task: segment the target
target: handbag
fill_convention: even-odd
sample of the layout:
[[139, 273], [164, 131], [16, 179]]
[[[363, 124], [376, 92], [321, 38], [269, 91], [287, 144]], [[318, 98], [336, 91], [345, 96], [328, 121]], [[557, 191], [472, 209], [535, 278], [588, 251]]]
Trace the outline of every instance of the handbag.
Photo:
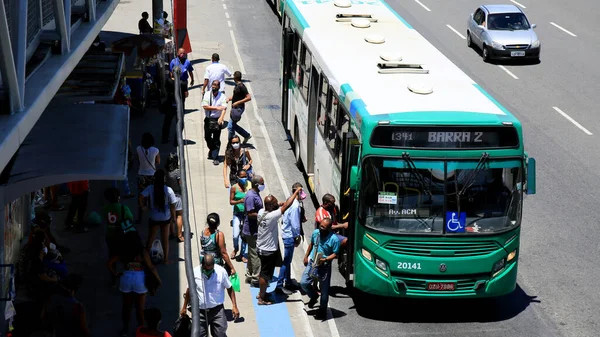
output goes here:
[[220, 124], [218, 123], [218, 119], [216, 118], [208, 118], [207, 122], [208, 124], [208, 129], [211, 131], [219, 131], [222, 129]]
[[241, 119], [245, 109], [237, 107], [232, 107], [230, 111], [230, 115], [231, 119], [235, 122], [239, 122]]
[[190, 317], [186, 314], [187, 315], [180, 316], [175, 322], [173, 330], [174, 332], [173, 337], [191, 337], [192, 321]]

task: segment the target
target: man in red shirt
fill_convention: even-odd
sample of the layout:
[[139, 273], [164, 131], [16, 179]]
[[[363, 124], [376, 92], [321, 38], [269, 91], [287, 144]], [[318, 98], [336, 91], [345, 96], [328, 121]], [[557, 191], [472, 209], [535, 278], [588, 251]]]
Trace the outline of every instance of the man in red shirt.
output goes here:
[[325, 218], [332, 218], [332, 229], [338, 237], [340, 244], [340, 252], [346, 245], [348, 240], [347, 237], [341, 235], [337, 232], [341, 229], [348, 229], [348, 222], [340, 223], [337, 222], [337, 211], [335, 203], [335, 197], [330, 194], [325, 194], [322, 198], [322, 204], [317, 210], [315, 216], [315, 229], [319, 227], [319, 223]]
[[75, 214], [77, 213], [77, 230], [81, 232], [87, 232], [88, 230], [85, 221], [85, 215], [87, 206], [89, 191], [89, 180], [83, 180], [81, 181], [71, 182], [67, 184], [71, 194], [72, 198], [71, 203], [69, 207], [68, 212], [65, 223], [67, 229], [73, 228], [75, 226], [74, 221]]

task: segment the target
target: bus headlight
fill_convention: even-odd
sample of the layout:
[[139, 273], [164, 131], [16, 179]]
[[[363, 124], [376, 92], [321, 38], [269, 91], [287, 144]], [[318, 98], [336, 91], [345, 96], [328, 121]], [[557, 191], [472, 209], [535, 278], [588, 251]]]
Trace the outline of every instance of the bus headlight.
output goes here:
[[511, 261], [516, 257], [517, 249], [514, 250], [508, 254], [506, 261], [509, 262]]
[[368, 260], [368, 261], [372, 261], [372, 256], [370, 252], [363, 248], [362, 248], [361, 252], [364, 258]]
[[387, 263], [377, 258], [375, 258], [375, 264], [377, 267], [383, 271], [387, 271]]
[[506, 262], [504, 258], [495, 263], [492, 270], [492, 278], [496, 276], [504, 269]]

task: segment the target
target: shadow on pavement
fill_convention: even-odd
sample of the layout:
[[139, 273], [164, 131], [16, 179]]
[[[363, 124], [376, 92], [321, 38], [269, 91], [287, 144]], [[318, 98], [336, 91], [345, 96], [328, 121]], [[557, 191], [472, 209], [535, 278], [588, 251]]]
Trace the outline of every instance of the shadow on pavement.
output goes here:
[[393, 299], [361, 294], [358, 306], [355, 296], [355, 305], [349, 309], [356, 309], [360, 316], [370, 319], [382, 321], [408, 323], [455, 323], [478, 322], [495, 322], [509, 320], [522, 312], [532, 303], [540, 303], [536, 296], [531, 296], [525, 293], [518, 284], [516, 290], [508, 295], [494, 299], [431, 300], [423, 299]]

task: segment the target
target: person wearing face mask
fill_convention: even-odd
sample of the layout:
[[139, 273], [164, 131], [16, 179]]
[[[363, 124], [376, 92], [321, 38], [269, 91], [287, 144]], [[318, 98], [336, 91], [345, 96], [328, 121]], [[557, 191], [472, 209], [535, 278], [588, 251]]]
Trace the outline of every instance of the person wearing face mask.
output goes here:
[[301, 190], [290, 206], [283, 215], [282, 227], [281, 231], [282, 239], [284, 246], [284, 254], [281, 269], [280, 267], [277, 285], [275, 291], [289, 296], [295, 289], [292, 283], [291, 276], [291, 262], [293, 258], [294, 248], [298, 246], [301, 242], [301, 237], [302, 207], [301, 202], [307, 197], [306, 193], [302, 190], [302, 185], [297, 182], [292, 187], [292, 193], [295, 193], [299, 189]]
[[[214, 259], [210, 254], [202, 260], [201, 265], [194, 268], [195, 288], [199, 298], [200, 309], [199, 314], [200, 337], [207, 337], [208, 333], [207, 324], [210, 329], [211, 336], [216, 337], [226, 337], [227, 323], [227, 318], [223, 304], [225, 299], [224, 290], [227, 290], [229, 296], [232, 303], [232, 315], [234, 320], [238, 319], [240, 315], [237, 305], [236, 297], [227, 273], [224, 268], [216, 264]], [[189, 300], [189, 288], [185, 292], [183, 306], [180, 312], [181, 316], [187, 315], [187, 311]]]
[[186, 52], [184, 48], [179, 48], [176, 56], [170, 63], [170, 76], [173, 81], [174, 79], [174, 68], [179, 67], [181, 71], [180, 80], [181, 92], [183, 103], [185, 103], [185, 98], [189, 97], [188, 96], [188, 78], [191, 79], [190, 86], [193, 86], [194, 84], [193, 66], [187, 57]]
[[[237, 180], [237, 172], [240, 170], [245, 170], [251, 180], [253, 174], [252, 169], [252, 158], [247, 150], [241, 148], [240, 139], [238, 136], [234, 136], [228, 143], [225, 152], [225, 164], [223, 167], [223, 175], [225, 188], [235, 185]], [[229, 175], [226, 173], [229, 168]]]
[[257, 251], [261, 264], [259, 286], [258, 305], [269, 305], [275, 303], [266, 292], [269, 283], [273, 276], [276, 265], [282, 261], [279, 245], [279, 227], [278, 229], [279, 220], [298, 197], [303, 188], [299, 187], [294, 192], [284, 203], [279, 204], [277, 199], [273, 195], [268, 195], [264, 200], [264, 209], [260, 210], [258, 215]]
[[321, 293], [319, 309], [316, 318], [325, 320], [328, 303], [331, 274], [331, 262], [336, 259], [340, 246], [340, 242], [338, 238], [332, 231], [332, 224], [333, 222], [331, 218], [323, 218], [319, 224], [319, 228], [314, 230], [303, 261], [306, 268], [302, 276], [301, 282], [301, 286], [310, 299], [307, 306], [312, 309], [317, 302], [319, 296], [313, 286], [313, 279], [311, 276], [311, 269], [317, 268], [317, 276]]
[[348, 229], [348, 222], [340, 223], [336, 222], [337, 214], [337, 208], [335, 204], [335, 197], [330, 194], [325, 194], [322, 198], [322, 204], [317, 210], [315, 216], [315, 228], [319, 228], [319, 223], [325, 218], [332, 218], [332, 229], [337, 236], [340, 243], [342, 249], [344, 249], [347, 243], [348, 239], [344, 236], [338, 233], [341, 229]]
[[204, 127], [205, 139], [208, 149], [209, 147], [208, 159], [213, 161], [213, 165], [219, 165], [218, 155], [220, 150], [221, 142], [220, 137], [224, 118], [227, 107], [227, 104], [225, 95], [219, 91], [220, 85], [220, 81], [216, 80], [212, 82], [212, 88], [211, 92], [207, 92], [204, 96], [202, 101], [202, 105], [205, 112]]
[[257, 221], [258, 213], [263, 207], [263, 202], [259, 193], [265, 189], [264, 179], [260, 175], [255, 175], [251, 181], [251, 188], [246, 194], [244, 201], [244, 205], [246, 214], [243, 227], [242, 232], [247, 243], [248, 251], [248, 260], [246, 274], [246, 283], [250, 283], [254, 287], [258, 287], [260, 268], [260, 260], [257, 254], [257, 241], [258, 225]]
[[[243, 168], [237, 172], [237, 183], [232, 185], [230, 191], [230, 203], [233, 207], [233, 217], [232, 221], [233, 233], [233, 240], [234, 250], [231, 255], [231, 259], [235, 259], [238, 261], [247, 262], [246, 243], [241, 238], [241, 225], [243, 224], [245, 212], [244, 201], [247, 192], [251, 187], [251, 182], [248, 180], [247, 173]], [[240, 246], [239, 241], [241, 241], [241, 251], [239, 250]], [[239, 256], [236, 254], [240, 252]]]

